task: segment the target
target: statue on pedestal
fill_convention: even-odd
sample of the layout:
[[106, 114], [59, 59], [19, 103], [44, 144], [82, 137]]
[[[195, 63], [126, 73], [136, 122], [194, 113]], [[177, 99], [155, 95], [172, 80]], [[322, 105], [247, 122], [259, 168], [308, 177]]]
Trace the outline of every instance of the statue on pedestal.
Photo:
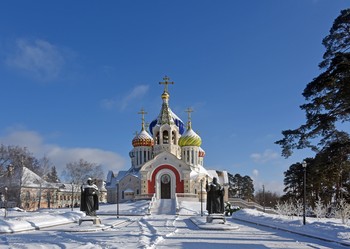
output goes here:
[[208, 184], [208, 180], [206, 184], [207, 198], [207, 210], [209, 214], [223, 214], [224, 212], [224, 199], [223, 201], [224, 195], [224, 188], [217, 182], [217, 178], [215, 176], [212, 183]]
[[87, 182], [88, 183], [81, 186], [81, 203], [80, 210], [85, 212], [87, 216], [96, 216], [96, 210], [100, 209], [99, 208], [99, 206], [98, 195], [99, 191], [97, 187], [93, 182], [91, 178], [88, 178]]

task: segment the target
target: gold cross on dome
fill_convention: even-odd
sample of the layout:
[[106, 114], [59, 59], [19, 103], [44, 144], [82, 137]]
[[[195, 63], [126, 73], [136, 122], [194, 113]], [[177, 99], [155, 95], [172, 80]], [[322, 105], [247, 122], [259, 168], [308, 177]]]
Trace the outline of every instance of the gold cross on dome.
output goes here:
[[168, 92], [168, 85], [170, 84], [174, 84], [174, 82], [170, 82], [169, 80], [171, 79], [167, 76], [166, 76], [163, 78], [164, 82], [159, 82], [159, 84], [163, 84], [164, 86], [164, 92]]
[[140, 112], [137, 113], [142, 115], [142, 129], [146, 128], [145, 127], [145, 120], [144, 115], [148, 113], [146, 112], [145, 111], [142, 107]]
[[188, 108], [184, 111], [188, 113], [188, 119], [190, 122], [191, 118], [191, 113], [193, 112], [193, 108], [192, 110], [190, 107]]

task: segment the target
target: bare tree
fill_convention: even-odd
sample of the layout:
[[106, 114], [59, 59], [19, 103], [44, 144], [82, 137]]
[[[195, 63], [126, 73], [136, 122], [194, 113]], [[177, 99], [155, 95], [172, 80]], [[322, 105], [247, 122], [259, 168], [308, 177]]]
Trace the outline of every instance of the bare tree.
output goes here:
[[73, 183], [77, 184], [81, 184], [83, 183], [90, 177], [93, 179], [102, 179], [103, 177], [103, 173], [102, 166], [95, 163], [88, 162], [82, 159], [78, 160], [80, 161], [71, 162], [66, 164], [65, 175], [66, 173], [67, 180]]

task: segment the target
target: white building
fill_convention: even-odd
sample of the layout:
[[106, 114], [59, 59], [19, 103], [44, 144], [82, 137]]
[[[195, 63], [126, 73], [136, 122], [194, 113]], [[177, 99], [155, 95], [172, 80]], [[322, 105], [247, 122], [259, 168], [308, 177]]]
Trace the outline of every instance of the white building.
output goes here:
[[205, 184], [207, 180], [211, 181], [213, 177], [217, 177], [219, 182], [223, 185], [228, 184], [227, 172], [207, 171], [204, 167], [204, 159], [205, 153], [201, 146], [202, 141], [199, 135], [192, 129], [191, 114], [192, 110], [188, 108], [188, 119], [186, 128], [181, 119], [170, 109], [169, 102], [170, 96], [168, 90], [168, 85], [174, 82], [169, 82], [169, 78], [165, 76], [164, 81], [159, 83], [165, 86], [164, 91], [161, 96], [162, 100], [162, 104], [160, 112], [157, 118], [150, 123], [149, 129], [150, 133], [147, 132], [145, 128], [144, 110], [141, 110], [142, 120], [141, 130], [132, 140], [133, 149], [129, 153], [131, 160], [131, 168], [126, 171], [120, 171], [116, 174], [111, 171], [108, 173], [106, 186], [107, 192], [107, 201], [111, 203], [116, 203], [118, 187], [119, 189], [119, 200], [130, 200], [144, 198], [151, 198], [154, 194], [157, 199], [174, 199], [176, 194], [181, 194], [185, 196], [199, 196], [201, 190], [205, 193]]

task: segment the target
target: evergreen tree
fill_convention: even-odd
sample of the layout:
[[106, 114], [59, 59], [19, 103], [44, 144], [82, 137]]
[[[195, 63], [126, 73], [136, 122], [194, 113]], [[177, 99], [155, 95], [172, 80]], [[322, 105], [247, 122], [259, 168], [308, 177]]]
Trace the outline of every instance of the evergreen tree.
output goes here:
[[[322, 148], [337, 130], [336, 123], [349, 121], [350, 117], [350, 50], [350, 9], [344, 9], [335, 20], [328, 36], [323, 39], [323, 44], [326, 49], [322, 61], [319, 66], [323, 72], [306, 86], [303, 93], [307, 103], [301, 106], [301, 109], [305, 111], [306, 115], [306, 123], [293, 130], [284, 130], [282, 133], [284, 138], [275, 142], [282, 147], [282, 156], [289, 157], [292, 153], [293, 149], [300, 149], [308, 147], [318, 152], [320, 147]], [[314, 138], [322, 137], [315, 143]]]
[[48, 175], [48, 180], [49, 182], [58, 183], [60, 182], [60, 180], [57, 174], [56, 168], [57, 167], [53, 166], [51, 167], [51, 171]]

